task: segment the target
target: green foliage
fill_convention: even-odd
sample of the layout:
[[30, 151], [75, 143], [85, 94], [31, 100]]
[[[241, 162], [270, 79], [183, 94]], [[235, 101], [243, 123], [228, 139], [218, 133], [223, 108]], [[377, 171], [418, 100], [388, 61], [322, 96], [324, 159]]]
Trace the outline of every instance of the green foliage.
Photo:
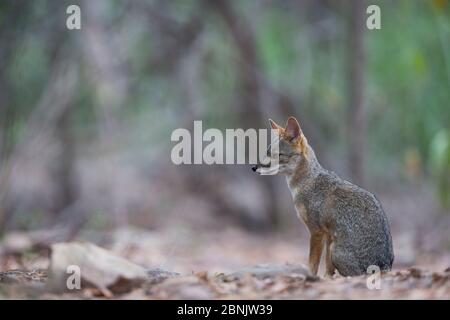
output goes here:
[[430, 163], [433, 175], [436, 180], [437, 185], [440, 199], [442, 204], [445, 208], [450, 208], [450, 133], [448, 130], [442, 129], [435, 135], [430, 146]]
[[371, 144], [380, 146], [374, 156], [378, 158], [377, 162], [381, 164], [386, 161], [399, 161], [408, 148], [417, 148], [424, 162], [428, 162], [430, 141], [439, 129], [448, 126], [450, 115], [449, 105], [450, 101], [450, 94], [449, 75], [445, 66], [450, 62], [449, 57], [441, 42], [441, 37], [448, 39], [450, 35], [447, 30], [450, 23], [447, 15], [444, 24], [437, 24], [437, 18], [431, 3], [416, 1], [399, 1], [394, 3], [380, 2], [382, 13], [382, 29], [378, 31], [372, 31], [367, 33], [369, 71], [368, 76], [368, 105], [370, 116], [370, 132]]

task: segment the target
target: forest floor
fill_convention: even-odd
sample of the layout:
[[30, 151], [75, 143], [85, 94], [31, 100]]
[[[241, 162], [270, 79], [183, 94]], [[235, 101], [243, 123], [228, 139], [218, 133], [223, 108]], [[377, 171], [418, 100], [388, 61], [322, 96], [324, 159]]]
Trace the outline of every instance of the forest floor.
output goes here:
[[[290, 232], [281, 234], [255, 235], [236, 228], [227, 228], [223, 230], [212, 230], [201, 233], [181, 227], [174, 227], [163, 232], [132, 228], [125, 228], [101, 234], [97, 231], [84, 231], [77, 240], [88, 241], [108, 250], [104, 254], [111, 254], [145, 268], [149, 277], [128, 287], [124, 290], [119, 290], [96, 283], [83, 283], [81, 289], [68, 292], [56, 292], [47, 285], [47, 275], [56, 262], [50, 259], [59, 259], [46, 248], [27, 248], [31, 241], [29, 235], [20, 233], [8, 234], [2, 242], [2, 253], [0, 269], [0, 298], [37, 299], [100, 299], [104, 298], [125, 299], [450, 299], [450, 253], [446, 252], [419, 253], [411, 242], [409, 248], [399, 234], [396, 248], [396, 262], [392, 271], [381, 274], [380, 289], [370, 289], [367, 284], [370, 275], [350, 278], [337, 275], [330, 279], [322, 277], [324, 271], [321, 265], [318, 277], [311, 276], [303, 264], [307, 263], [307, 237], [306, 233]], [[116, 268], [113, 272], [117, 272], [117, 267], [106, 263], [100, 269]], [[110, 261], [110, 257], [106, 256], [103, 260]], [[88, 260], [82, 252], [83, 259]]]

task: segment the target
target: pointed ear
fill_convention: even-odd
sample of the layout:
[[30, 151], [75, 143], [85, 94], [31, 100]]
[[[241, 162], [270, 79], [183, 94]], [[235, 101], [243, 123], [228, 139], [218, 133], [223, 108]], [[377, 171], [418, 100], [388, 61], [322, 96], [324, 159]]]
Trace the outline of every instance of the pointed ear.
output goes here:
[[279, 133], [281, 133], [284, 129], [276, 123], [271, 119], [269, 119], [269, 122], [272, 129], [278, 130]]
[[301, 137], [302, 133], [300, 126], [296, 118], [291, 116], [287, 121], [285, 131], [286, 135], [292, 139], [290, 140], [295, 140]]

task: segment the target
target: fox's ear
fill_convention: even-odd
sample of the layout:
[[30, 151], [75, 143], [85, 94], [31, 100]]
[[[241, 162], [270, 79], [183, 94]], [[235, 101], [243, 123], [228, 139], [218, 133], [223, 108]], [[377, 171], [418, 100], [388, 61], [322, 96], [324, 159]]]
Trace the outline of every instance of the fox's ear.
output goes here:
[[291, 116], [287, 121], [285, 131], [286, 135], [292, 140], [295, 140], [301, 137], [302, 133], [300, 126], [296, 118]]
[[284, 130], [283, 127], [280, 126], [271, 119], [269, 119], [269, 123], [270, 123], [272, 129], [278, 130], [279, 134], [280, 133]]

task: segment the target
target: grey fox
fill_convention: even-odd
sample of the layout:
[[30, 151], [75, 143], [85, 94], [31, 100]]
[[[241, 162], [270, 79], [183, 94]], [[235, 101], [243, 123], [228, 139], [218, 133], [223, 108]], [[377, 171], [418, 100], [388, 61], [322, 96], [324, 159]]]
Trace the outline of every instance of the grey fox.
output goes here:
[[[314, 152], [301, 130], [298, 121], [293, 117], [289, 117], [285, 129], [269, 119], [271, 127], [278, 131], [278, 138], [272, 143], [278, 143], [278, 154], [271, 154], [269, 147], [267, 156], [273, 159], [278, 156], [278, 173], [286, 175], [287, 182], [293, 198], [298, 217], [304, 222], [310, 232], [309, 269], [316, 276], [324, 245], [326, 249], [326, 276], [332, 276], [336, 269], [342, 276], [354, 276], [365, 274], [369, 266], [373, 265], [377, 266], [382, 270], [390, 270], [394, 259], [392, 240], [388, 220], [378, 199], [371, 193], [351, 183], [340, 178], [336, 174], [325, 169], [319, 164]], [[267, 174], [273, 172], [273, 167], [259, 163], [252, 168], [257, 174]]]

